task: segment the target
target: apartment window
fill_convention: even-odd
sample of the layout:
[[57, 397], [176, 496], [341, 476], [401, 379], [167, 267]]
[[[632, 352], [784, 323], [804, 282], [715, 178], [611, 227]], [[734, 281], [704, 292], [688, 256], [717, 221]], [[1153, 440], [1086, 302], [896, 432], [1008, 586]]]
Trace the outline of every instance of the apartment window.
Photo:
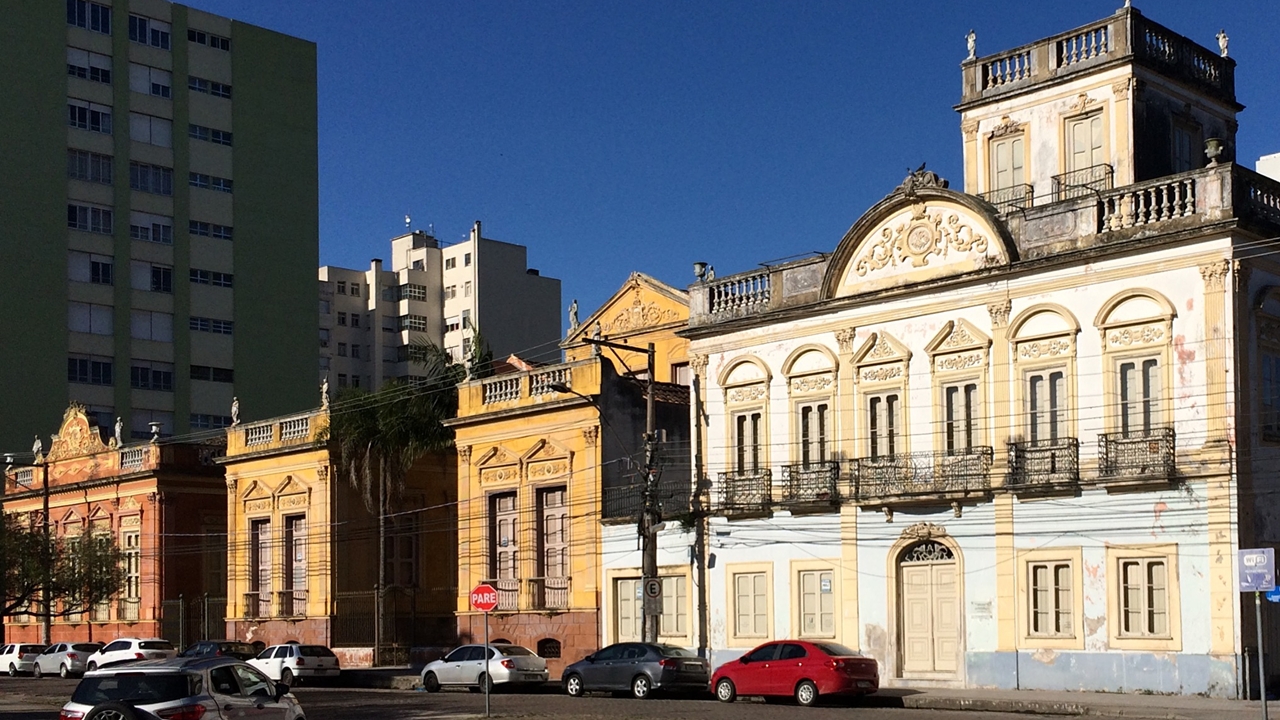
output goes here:
[[661, 577], [662, 589], [662, 611], [659, 623], [659, 635], [682, 637], [688, 635], [688, 614], [687, 579], [683, 576]]
[[337, 314], [337, 324], [340, 326], [347, 326], [347, 313], [340, 311]]
[[1149, 435], [1159, 423], [1159, 417], [1162, 389], [1159, 363], [1155, 357], [1121, 362], [1119, 366], [1120, 396], [1120, 429], [1125, 437]]
[[190, 90], [228, 99], [232, 98], [232, 87], [231, 85], [205, 79], [193, 76], [190, 76], [188, 86]]
[[471, 310], [463, 310], [461, 313], [461, 322], [462, 328], [467, 329], [472, 328], [471, 315]]
[[112, 111], [110, 107], [75, 99], [68, 99], [68, 126], [111, 135], [112, 129]]
[[762, 436], [762, 414], [758, 411], [738, 414], [734, 417], [735, 469], [740, 472], [754, 472], [760, 469], [762, 460], [761, 456]]
[[351, 386], [354, 388], [358, 388], [361, 386], [360, 379], [361, 381], [361, 376], [357, 374], [353, 374], [351, 377]]
[[464, 284], [464, 289], [463, 293], [464, 297], [470, 297], [472, 293], [472, 282], [467, 280]]
[[173, 391], [174, 367], [171, 363], [133, 360], [131, 366], [131, 372], [130, 379], [132, 388], [139, 389], [162, 391]]
[[456, 268], [456, 256], [451, 258], [446, 258], [444, 261], [444, 269], [447, 270]]
[[812, 464], [827, 462], [828, 456], [829, 406], [827, 402], [805, 403], [798, 408], [800, 429], [800, 461], [806, 468]]
[[895, 392], [868, 397], [869, 435], [870, 455], [873, 459], [881, 457], [891, 457], [899, 452], [901, 425], [899, 395]]
[[130, 138], [135, 141], [167, 148], [172, 146], [172, 122], [168, 119], [137, 113], [130, 112]]
[[141, 558], [140, 531], [127, 531], [122, 534], [122, 545], [125, 575], [123, 592], [124, 598], [135, 601], [140, 598]]
[[132, 190], [166, 196], [171, 196], [173, 192], [173, 170], [169, 168], [134, 161], [130, 161], [130, 186]]
[[734, 601], [734, 635], [738, 637], [754, 637], [763, 638], [768, 636], [768, 594], [769, 590], [766, 573], [760, 572], [738, 573], [733, 575]]
[[189, 174], [189, 184], [193, 187], [208, 189], [221, 192], [232, 193], [232, 189], [233, 181], [230, 179], [193, 172]]
[[337, 355], [341, 357], [348, 357], [348, 344], [344, 342], [339, 342], [337, 345]]
[[113, 360], [107, 357], [74, 355], [68, 358], [68, 382], [76, 383], [109, 386], [113, 384]]
[[1028, 374], [1026, 387], [1027, 427], [1030, 442], [1034, 445], [1051, 445], [1056, 444], [1069, 435], [1067, 427], [1067, 398], [1065, 372], [1061, 370], [1044, 370]]
[[249, 566], [250, 591], [258, 594], [257, 607], [246, 607], [249, 613], [265, 616], [271, 590], [272, 568], [270, 522], [266, 519], [250, 520]]
[[111, 84], [111, 57], [77, 48], [67, 47], [67, 71], [69, 76], [107, 84]]
[[207, 32], [189, 29], [188, 34], [189, 41], [215, 49], [225, 51], [230, 51], [230, 39]]
[[464, 266], [471, 266], [471, 253], [464, 253]]
[[132, 239], [163, 244], [173, 244], [173, 221], [171, 217], [134, 211], [130, 212], [130, 235]]
[[111, 35], [111, 26], [112, 12], [109, 6], [85, 0], [67, 0], [67, 21], [69, 25], [82, 28], [107, 35]]
[[1070, 120], [1067, 125], [1068, 152], [1067, 156], [1068, 164], [1067, 171], [1080, 170], [1105, 163], [1105, 157], [1103, 153], [1103, 130], [1101, 112], [1084, 117]]
[[385, 573], [389, 584], [401, 587], [416, 587], [418, 583], [419, 547], [418, 528], [412, 517], [402, 516], [394, 518], [388, 518], [385, 566]]
[[359, 344], [351, 344], [351, 357], [355, 359], [360, 359], [361, 355], [360, 351], [361, 347]]
[[1009, 188], [1025, 184], [1024, 159], [1024, 139], [1020, 136], [996, 140], [991, 143], [992, 181], [992, 189], [997, 190]]
[[337, 281], [335, 286], [336, 288], [336, 293], [342, 295], [346, 295], [347, 293], [346, 288], [347, 286], [345, 281]]
[[191, 283], [211, 285], [221, 287], [229, 288], [233, 287], [233, 275], [229, 273], [191, 268], [189, 272]]
[[206, 332], [217, 334], [232, 335], [233, 333], [234, 321], [192, 316], [189, 321], [189, 329], [193, 331]]
[[1121, 582], [1121, 625], [1119, 634], [1123, 637], [1169, 637], [1167, 562], [1165, 558], [1130, 558], [1118, 562]]
[[104, 234], [112, 234], [113, 211], [106, 207], [75, 203], [68, 203], [68, 228], [88, 232]]
[[835, 633], [835, 611], [833, 579], [833, 572], [829, 570], [816, 570], [799, 572], [800, 614], [800, 636], [834, 637]]
[[445, 299], [454, 299], [457, 294], [457, 285], [451, 285], [446, 287], [444, 291], [444, 295]]
[[172, 76], [170, 72], [162, 69], [135, 63], [130, 63], [130, 89], [138, 93], [167, 99], [172, 97]]
[[219, 429], [230, 427], [233, 419], [229, 416], [206, 414], [198, 414], [194, 413], [190, 415], [190, 425], [193, 430], [206, 430]]
[[640, 578], [627, 578], [615, 580], [615, 613], [617, 628], [617, 642], [638, 641], [642, 639], [643, 610], [643, 586]]
[[492, 576], [497, 579], [514, 579], [518, 577], [517, 565], [518, 513], [516, 492], [493, 495], [490, 499], [491, 532], [490, 549], [490, 561]]
[[350, 295], [354, 297], [358, 297], [361, 295], [359, 283], [353, 282], [350, 289]]
[[190, 365], [190, 379], [214, 382], [229, 383], [234, 382], [234, 373], [232, 369], [198, 365]]
[[361, 317], [359, 313], [350, 313], [350, 327], [356, 328], [360, 327], [360, 317]]
[[68, 329], [73, 332], [78, 332], [101, 335], [113, 335], [113, 310], [112, 306], [86, 303], [73, 301], [69, 303]]
[[1280, 355], [1275, 352], [1264, 350], [1261, 354], [1261, 371], [1262, 376], [1261, 399], [1262, 409], [1261, 420], [1264, 437], [1269, 440], [1280, 439]]
[[326, 315], [330, 314], [331, 310], [331, 305], [330, 301], [326, 300], [319, 300], [319, 313], [322, 315]]
[[165, 50], [171, 49], [171, 27], [169, 23], [138, 15], [130, 14], [129, 19], [129, 37], [131, 41]]
[[568, 558], [568, 507], [566, 501], [566, 489], [561, 487], [538, 490], [538, 501], [539, 575], [545, 578], [553, 577], [558, 578], [567, 577], [569, 573]]
[[113, 258], [109, 256], [75, 251], [71, 251], [69, 255], [68, 272], [68, 278], [73, 281], [107, 285], [113, 285]]
[[330, 330], [327, 328], [319, 328], [319, 343], [321, 348], [329, 347], [330, 339]]
[[460, 329], [460, 318], [456, 316], [446, 319], [445, 328], [446, 332], [452, 332]]
[[1073, 618], [1074, 607], [1072, 582], [1073, 572], [1071, 562], [1042, 562], [1028, 563], [1029, 633], [1034, 636], [1047, 637], [1074, 637]]
[[338, 387], [343, 388], [348, 387], [349, 383], [348, 377], [346, 374], [338, 373]]
[[233, 227], [209, 222], [191, 220], [189, 223], [189, 234], [228, 240], [233, 240]]
[[305, 592], [307, 585], [306, 542], [305, 515], [293, 515], [283, 518], [285, 531], [284, 546], [286, 555], [285, 590], [290, 591], [290, 596], [282, 610], [285, 614], [298, 615], [305, 614], [305, 595], [296, 594], [295, 590]]
[[171, 267], [158, 265], [136, 260], [131, 263], [132, 288], [137, 290], [169, 293], [173, 293], [173, 271]]
[[80, 150], [68, 149], [67, 153], [68, 167], [68, 178], [77, 180], [110, 185], [112, 181], [113, 158], [111, 156]]
[[399, 328], [401, 331], [406, 330], [419, 331], [423, 332], [427, 331], [427, 317], [416, 315], [406, 315], [399, 318]]
[[135, 339], [163, 342], [173, 342], [173, 314], [153, 311], [131, 310], [131, 336]]
[[974, 447], [976, 443], [977, 387], [976, 382], [944, 387], [944, 426], [945, 448], [948, 455], [962, 453]]

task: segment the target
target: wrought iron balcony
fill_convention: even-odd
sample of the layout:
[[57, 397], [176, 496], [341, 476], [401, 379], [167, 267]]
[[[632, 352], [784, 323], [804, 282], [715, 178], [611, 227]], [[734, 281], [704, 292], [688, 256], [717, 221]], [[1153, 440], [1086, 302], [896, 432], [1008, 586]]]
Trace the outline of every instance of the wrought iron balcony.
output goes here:
[[117, 620], [128, 622], [135, 622], [139, 620], [140, 610], [140, 598], [122, 598], [117, 601]]
[[1052, 176], [1052, 183], [1053, 201], [1056, 202], [1072, 198], [1092, 196], [1102, 192], [1111, 190], [1114, 185], [1114, 168], [1109, 164], [1104, 163]]
[[498, 601], [497, 612], [515, 612], [518, 608], [518, 602], [520, 579], [516, 578], [503, 578], [499, 579], [489, 579], [482, 581], [494, 587], [498, 594]]
[[252, 591], [243, 594], [243, 602], [242, 609], [244, 618], [265, 618], [270, 617], [271, 603], [271, 595], [270, 591]]
[[1076, 485], [1079, 480], [1079, 442], [1077, 438], [1061, 438], [1052, 442], [1009, 442], [1009, 464], [1008, 485], [1016, 490], [1046, 489]]
[[981, 193], [982, 198], [993, 205], [1002, 213], [1033, 206], [1034, 202], [1033, 196], [1034, 190], [1032, 185], [1026, 184], [1020, 184]]
[[570, 579], [566, 577], [540, 577], [528, 579], [530, 594], [531, 608], [535, 610], [567, 610], [569, 606], [569, 597]]
[[714, 490], [716, 499], [715, 506], [720, 513], [727, 516], [767, 513], [772, 503], [772, 471], [767, 469], [758, 469], [723, 472], [719, 474], [717, 486]]
[[1098, 449], [1098, 480], [1108, 481], [1147, 480], [1172, 481], [1176, 476], [1176, 448], [1175, 433], [1173, 427], [1157, 427], [1146, 430], [1100, 434]]
[[807, 506], [837, 506], [839, 502], [838, 484], [839, 476], [839, 463], [834, 460], [816, 463], [788, 465], [782, 467], [782, 493], [781, 504], [788, 507]]
[[853, 459], [852, 464], [856, 500], [861, 503], [876, 502], [892, 499], [953, 497], [987, 492], [991, 486], [989, 473], [993, 458], [993, 448], [986, 446], [969, 448], [949, 454], [944, 452], [918, 452]]
[[307, 591], [302, 589], [276, 591], [275, 617], [301, 617], [306, 615]]

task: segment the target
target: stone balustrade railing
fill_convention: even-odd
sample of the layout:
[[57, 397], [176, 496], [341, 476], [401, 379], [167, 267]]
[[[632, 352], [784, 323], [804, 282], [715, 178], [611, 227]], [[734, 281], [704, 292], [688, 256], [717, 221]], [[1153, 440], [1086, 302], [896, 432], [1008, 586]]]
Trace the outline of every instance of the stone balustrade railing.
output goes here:
[[521, 377], [504, 377], [482, 381], [482, 401], [484, 405], [517, 400], [521, 398]]
[[281, 429], [281, 441], [293, 440], [307, 437], [310, 432], [310, 416], [286, 419], [280, 423]]
[[132, 448], [125, 448], [120, 451], [120, 466], [121, 470], [135, 470], [141, 468], [144, 464], [146, 457], [146, 447], [134, 447]]
[[572, 376], [571, 367], [558, 367], [530, 373], [530, 396], [537, 396], [551, 394], [557, 392], [550, 386], [557, 385], [572, 386]]
[[274, 425], [271, 423], [262, 423], [264, 424], [250, 425], [244, 429], [244, 446], [252, 446], [270, 444], [274, 438]]
[[1012, 84], [1032, 77], [1032, 56], [1030, 50], [1020, 50], [1009, 54], [984, 60], [982, 64], [982, 89], [987, 90]]
[[1174, 177], [1125, 187], [1102, 198], [1102, 227], [1104, 231], [1114, 231], [1189, 216], [1196, 213], [1196, 179], [1191, 177]]
[[761, 271], [734, 276], [711, 284], [708, 290], [709, 309], [711, 315], [721, 317], [734, 317], [755, 313], [768, 308], [771, 298], [771, 279], [768, 271]]

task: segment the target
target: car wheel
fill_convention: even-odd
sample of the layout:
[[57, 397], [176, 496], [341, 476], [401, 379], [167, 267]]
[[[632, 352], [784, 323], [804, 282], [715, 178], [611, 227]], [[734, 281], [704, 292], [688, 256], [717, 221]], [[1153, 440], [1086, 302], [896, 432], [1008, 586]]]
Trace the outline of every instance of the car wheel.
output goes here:
[[18, 671], [15, 664], [11, 663], [8, 668], [8, 673], [10, 677], [17, 677]]
[[438, 679], [434, 672], [427, 672], [423, 678], [423, 686], [425, 691], [433, 693], [440, 691], [441, 687]]
[[70, 677], [71, 673], [69, 667], [65, 664], [61, 665], [59, 670], [59, 674], [61, 678], [66, 679]]
[[566, 693], [572, 697], [582, 697], [585, 692], [584, 684], [581, 676], [576, 674], [571, 674], [565, 679], [564, 684]]
[[294, 676], [292, 672], [289, 668], [285, 668], [281, 671], [280, 682], [283, 684], [291, 686], [294, 684]]
[[812, 681], [804, 680], [797, 685], [795, 691], [795, 699], [798, 704], [802, 706], [811, 706], [817, 703], [819, 695], [817, 687]]
[[642, 674], [634, 678], [631, 685], [631, 692], [633, 697], [637, 699], [647, 699], [652, 694], [652, 681], [648, 676]]
[[729, 703], [733, 702], [736, 698], [736, 688], [731, 680], [724, 678], [717, 682], [715, 689], [715, 694], [717, 699], [722, 702]]
[[38, 679], [43, 677], [43, 673], [40, 665], [37, 663], [33, 665], [33, 676]]
[[108, 702], [96, 706], [86, 715], [85, 720], [139, 720], [139, 715], [134, 709], [125, 704], [117, 702]]
[[481, 674], [478, 679], [477, 686], [480, 691], [486, 691], [490, 693], [494, 692], [494, 683], [488, 674]]

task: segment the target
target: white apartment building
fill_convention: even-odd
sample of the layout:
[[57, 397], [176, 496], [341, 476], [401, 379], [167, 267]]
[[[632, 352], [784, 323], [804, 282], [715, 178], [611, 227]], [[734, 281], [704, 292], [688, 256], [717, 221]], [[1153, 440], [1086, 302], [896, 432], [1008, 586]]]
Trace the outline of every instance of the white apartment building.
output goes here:
[[560, 332], [560, 280], [542, 276], [527, 264], [527, 247], [482, 237], [480, 221], [475, 222], [466, 241], [443, 247], [436, 237], [419, 230], [392, 239], [391, 267], [385, 270], [381, 259], [372, 259], [368, 271], [326, 266], [319, 267], [319, 378], [328, 377], [335, 391], [344, 387], [377, 388], [390, 379], [410, 380], [425, 372], [414, 361], [420, 352], [414, 347], [429, 342], [447, 350], [459, 362], [468, 357], [478, 331], [498, 360], [514, 353], [528, 360], [558, 360]]

